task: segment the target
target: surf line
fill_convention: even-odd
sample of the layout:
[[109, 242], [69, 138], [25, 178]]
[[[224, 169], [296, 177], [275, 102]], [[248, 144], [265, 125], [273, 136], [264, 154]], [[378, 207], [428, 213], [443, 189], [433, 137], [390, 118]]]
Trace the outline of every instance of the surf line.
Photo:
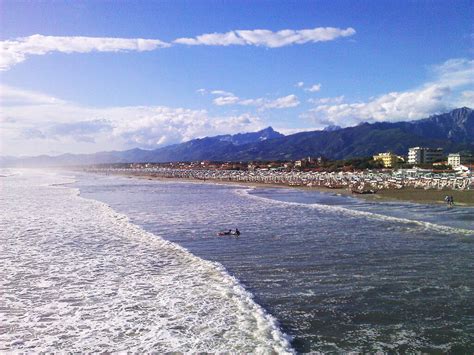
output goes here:
[[407, 225], [414, 224], [420, 227], [431, 229], [444, 234], [460, 234], [474, 236], [474, 230], [464, 229], [441, 225], [429, 222], [408, 219], [390, 216], [371, 212], [354, 210], [343, 207], [320, 204], [307, 204], [295, 202], [281, 201], [252, 194], [251, 192], [256, 190], [253, 188], [248, 189], [241, 189], [235, 190], [236, 193], [244, 197], [250, 198], [258, 200], [263, 200], [269, 203], [273, 203], [279, 205], [285, 205], [302, 207], [316, 209], [325, 212], [331, 211], [334, 212], [338, 212], [353, 216], [365, 217], [384, 221], [402, 223]]

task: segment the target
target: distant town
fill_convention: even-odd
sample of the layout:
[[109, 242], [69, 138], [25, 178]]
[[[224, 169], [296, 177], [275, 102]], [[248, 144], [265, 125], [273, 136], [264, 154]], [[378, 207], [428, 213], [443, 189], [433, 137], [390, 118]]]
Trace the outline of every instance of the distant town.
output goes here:
[[342, 160], [329, 160], [322, 157], [308, 157], [293, 161], [226, 162], [201, 161], [193, 162], [145, 163], [126, 163], [104, 164], [88, 166], [85, 170], [90, 172], [127, 174], [166, 178], [227, 181], [236, 182], [274, 184], [293, 186], [322, 187], [333, 189], [348, 188], [354, 193], [375, 193], [379, 190], [409, 188], [467, 190], [473, 189], [473, 155], [468, 152], [453, 153], [446, 156], [441, 148], [414, 147], [409, 149], [406, 156], [401, 156], [388, 152], [382, 152], [371, 157]]

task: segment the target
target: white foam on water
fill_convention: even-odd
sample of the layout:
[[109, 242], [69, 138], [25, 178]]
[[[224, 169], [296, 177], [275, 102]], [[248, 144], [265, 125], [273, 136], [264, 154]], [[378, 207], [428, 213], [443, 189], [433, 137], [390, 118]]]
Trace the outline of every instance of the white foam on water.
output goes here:
[[19, 177], [2, 178], [0, 201], [0, 235], [2, 267], [0, 271], [0, 351], [29, 351], [38, 352], [55, 350], [77, 352], [149, 351], [160, 352], [216, 352], [293, 353], [288, 337], [281, 332], [275, 319], [253, 301], [252, 296], [219, 264], [200, 259], [181, 247], [131, 224], [126, 216], [116, 212], [104, 203], [80, 197], [77, 189], [58, 185], [72, 182], [70, 177], [28, 171]]
[[295, 202], [281, 201], [260, 196], [250, 193], [256, 189], [254, 188], [247, 188], [234, 190], [234, 191], [241, 196], [279, 205], [296, 206], [315, 209], [326, 212], [337, 213], [359, 217], [363, 217], [401, 224], [429, 230], [433, 230], [440, 233], [452, 235], [453, 234], [460, 234], [474, 236], [474, 230], [465, 229], [441, 225], [429, 222], [414, 220], [391, 216], [365, 211], [356, 210], [338, 206], [313, 203], [314, 204], [308, 204]]

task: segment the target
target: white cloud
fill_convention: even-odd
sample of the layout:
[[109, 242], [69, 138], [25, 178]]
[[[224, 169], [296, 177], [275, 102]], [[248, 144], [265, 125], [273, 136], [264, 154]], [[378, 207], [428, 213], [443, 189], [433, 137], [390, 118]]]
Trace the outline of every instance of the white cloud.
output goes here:
[[471, 107], [471, 109], [474, 105], [474, 91], [472, 90], [469, 90], [461, 92], [461, 96], [458, 101], [457, 106], [462, 107]]
[[316, 99], [312, 98], [308, 100], [309, 103], [316, 104], [327, 104], [331, 103], [336, 104], [341, 103], [344, 101], [344, 97], [342, 94], [341, 96], [335, 97], [328, 97]]
[[169, 47], [169, 44], [157, 39], [125, 38], [92, 37], [74, 36], [69, 37], [63, 36], [47, 36], [36, 34], [31, 36], [19, 38], [11, 40], [0, 41], [0, 70], [8, 70], [13, 66], [24, 61], [29, 55], [44, 55], [51, 52], [74, 53], [103, 52], [107, 52], [150, 51], [158, 48]]
[[[0, 41], [0, 71], [8, 70], [13, 66], [24, 61], [31, 55], [43, 55], [54, 52], [69, 53], [110, 52], [150, 51], [171, 46], [171, 44], [157, 39], [126, 38], [72, 36], [47, 36], [39, 34], [8, 40]], [[329, 41], [341, 37], [353, 36], [356, 31], [351, 27], [344, 29], [330, 27], [298, 30], [285, 30], [274, 32], [267, 30], [240, 30], [223, 33], [204, 34], [193, 38], [178, 38], [172, 43], [190, 45], [214, 45], [218, 46], [239, 45], [248, 45], [263, 46], [272, 48], [311, 42]]]
[[278, 99], [267, 101], [263, 106], [263, 108], [272, 109], [278, 109], [295, 107], [299, 105], [300, 103], [297, 97], [298, 96], [292, 95], [294, 94], [278, 98]]
[[238, 104], [244, 106], [248, 106], [263, 107], [267, 101], [265, 99], [261, 98], [258, 98], [254, 99], [242, 99], [238, 101]]
[[321, 87], [321, 84], [317, 83], [319, 84], [315, 84], [310, 87], [304, 90], [307, 91], [312, 92], [316, 92], [320, 91]]
[[214, 117], [210, 117], [206, 110], [192, 110], [180, 108], [156, 107], [147, 107], [141, 109], [141, 113], [137, 115], [133, 112], [135, 108], [131, 107], [126, 109], [129, 111], [128, 117], [136, 117], [133, 119], [121, 120], [115, 123], [116, 125], [113, 131], [113, 136], [125, 139], [128, 146], [138, 146], [146, 148], [155, 148], [161, 145], [178, 143], [190, 140], [194, 138], [227, 133], [232, 133], [257, 129], [262, 126], [258, 117], [253, 116], [246, 114], [236, 116]]
[[310, 86], [306, 87], [304, 87], [305, 83], [301, 81], [295, 84], [296, 87], [304, 89], [304, 91], [311, 92], [317, 92], [321, 90], [322, 84], [320, 83], [314, 84]]
[[213, 102], [215, 105], [222, 106], [227, 105], [231, 105], [239, 103], [239, 98], [235, 96], [231, 95], [227, 96], [221, 96], [214, 99]]
[[287, 29], [275, 32], [263, 29], [249, 30], [240, 30], [230, 31], [226, 33], [213, 33], [200, 35], [194, 38], [180, 38], [175, 40], [174, 43], [189, 45], [227, 46], [232, 45], [250, 45], [274, 48], [297, 44], [312, 43], [335, 40], [340, 37], [346, 37], [354, 35], [357, 32], [352, 28], [343, 29], [331, 27], [319, 27], [319, 28], [299, 30], [293, 30]]
[[[212, 116], [205, 110], [196, 110], [158, 106], [125, 106], [98, 108], [79, 105], [45, 95], [3, 86], [0, 95], [0, 102], [5, 101], [5, 96], [15, 105], [3, 105], [0, 114], [0, 125], [2, 141], [2, 154], [39, 154], [51, 151], [93, 152], [101, 150], [124, 149], [132, 147], [153, 148], [166, 144], [178, 143], [199, 137], [248, 131], [255, 131], [265, 126], [258, 116], [247, 114], [224, 116]], [[45, 100], [37, 100], [38, 95]], [[14, 97], [18, 92], [18, 98]]]
[[297, 97], [293, 94], [275, 99], [274, 100], [261, 98], [251, 99], [242, 99], [229, 92], [221, 91], [222, 90], [217, 90], [210, 93], [225, 95], [215, 98], [213, 101], [214, 104], [219, 106], [230, 105], [254, 106], [260, 109], [258, 110], [273, 109], [278, 109], [289, 108], [297, 106], [301, 103], [300, 102]]
[[236, 96], [233, 93], [221, 90], [215, 90], [211, 91], [211, 94], [215, 95], [228, 96]]
[[469, 90], [458, 94], [459, 89], [465, 86], [474, 84], [474, 77], [473, 60], [461, 59], [451, 59], [440, 65], [433, 66], [434, 80], [425, 84], [421, 87], [416, 89], [380, 95], [365, 102], [348, 103], [328, 98], [315, 101], [316, 107], [302, 114], [301, 116], [321, 125], [334, 124], [345, 126], [356, 124], [362, 121], [389, 121], [412, 120], [427, 117], [433, 114], [445, 112], [462, 104], [469, 105], [467, 101], [471, 95]]
[[448, 60], [440, 65], [436, 65], [432, 66], [432, 70], [435, 76], [435, 80], [438, 84], [453, 87], [457, 87], [467, 85], [472, 85], [474, 82], [474, 60], [470, 60], [463, 58], [457, 58]]
[[443, 112], [448, 110], [443, 98], [452, 92], [448, 87], [444, 86], [432, 85], [420, 90], [401, 92], [394, 92], [380, 96], [368, 102], [356, 103], [346, 103], [331, 105], [320, 105], [311, 111], [314, 115], [321, 114], [329, 118], [331, 122], [345, 126], [355, 124], [361, 121], [386, 121], [409, 120], [423, 118], [435, 113]]

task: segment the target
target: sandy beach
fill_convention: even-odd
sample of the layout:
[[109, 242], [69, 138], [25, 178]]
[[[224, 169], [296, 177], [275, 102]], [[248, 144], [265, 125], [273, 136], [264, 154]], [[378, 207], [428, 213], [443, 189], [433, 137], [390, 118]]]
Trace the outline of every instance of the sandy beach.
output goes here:
[[294, 188], [306, 190], [311, 190], [331, 194], [345, 195], [372, 201], [405, 201], [430, 204], [445, 204], [444, 199], [446, 195], [453, 196], [455, 205], [468, 206], [474, 206], [474, 190], [466, 190], [462, 191], [456, 190], [430, 190], [410, 188], [380, 190], [375, 194], [353, 194], [350, 190], [345, 188], [337, 189], [332, 189], [321, 186], [294, 186], [283, 184], [275, 184], [251, 182], [212, 180], [204, 180], [188, 178], [170, 178], [158, 176], [154, 174], [136, 174], [125, 173], [117, 175], [122, 175], [131, 178], [136, 178], [152, 180], [169, 181], [187, 181], [197, 183], [235, 185], [266, 188], [270, 187], [275, 188]]

